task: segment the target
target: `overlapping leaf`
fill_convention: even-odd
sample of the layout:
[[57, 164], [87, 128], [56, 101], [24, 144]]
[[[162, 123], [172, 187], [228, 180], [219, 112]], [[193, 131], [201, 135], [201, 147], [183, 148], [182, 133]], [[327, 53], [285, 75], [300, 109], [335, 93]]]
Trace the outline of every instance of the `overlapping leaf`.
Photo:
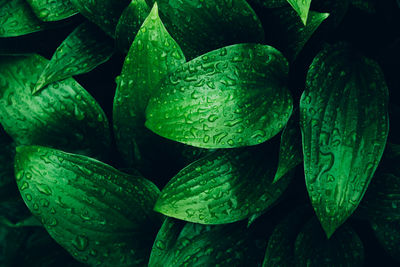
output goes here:
[[150, 11], [150, 9], [145, 0], [132, 0], [128, 7], [126, 7], [121, 16], [116, 27], [116, 31], [115, 36], [117, 45], [120, 50], [125, 52], [128, 51], [135, 37], [144, 21], [148, 15]]
[[361, 200], [380, 160], [385, 146], [388, 132], [388, 113], [387, 109], [388, 91], [382, 72], [377, 63], [360, 55], [345, 45], [341, 44], [328, 47], [318, 54], [311, 65], [307, 77], [306, 89], [302, 96], [300, 104], [305, 176], [307, 188], [311, 201], [318, 217], [328, 237], [354, 212]]
[[156, 204], [154, 209], [162, 214], [190, 222], [206, 224], [220, 224], [234, 222], [247, 218], [253, 214], [264, 211], [273, 205], [287, 187], [291, 176], [286, 176], [276, 183], [272, 184], [277, 164], [272, 160], [266, 160], [265, 148], [253, 148], [230, 150], [219, 150], [191, 164], [172, 178], [162, 191], [161, 195]]
[[64, 19], [69, 17], [77, 13], [77, 12], [69, 0], [27, 0], [28, 4], [31, 6], [33, 11], [38, 18], [43, 21], [56, 21]]
[[188, 60], [213, 50], [225, 46], [238, 43], [249, 42], [261, 43], [264, 38], [264, 32], [260, 22], [255, 12], [245, 0], [158, 0], [161, 18], [165, 24], [168, 31], [181, 47]]
[[235, 224], [220, 226], [206, 226], [198, 224], [186, 223], [180, 222], [167, 217], [159, 232], [154, 243], [148, 267], [157, 266], [163, 266], [167, 267], [180, 266], [255, 266], [259, 263], [260, 246], [257, 247], [255, 240], [258, 238], [242, 225]]
[[0, 122], [6, 131], [14, 140], [17, 145], [26, 144], [33, 144], [51, 146], [66, 150], [100, 157], [107, 152], [110, 141], [109, 125], [106, 116], [94, 98], [72, 78], [51, 84], [45, 89], [33, 96], [30, 91], [37, 81], [40, 74], [47, 64], [47, 60], [37, 55], [0, 57]]
[[308, 24], [307, 23], [309, 11], [311, 3], [311, 0], [288, 0], [286, 1], [290, 4], [300, 17], [304, 25]]
[[19, 146], [17, 150], [15, 165], [16, 180], [23, 199], [33, 214], [39, 218], [50, 235], [75, 258], [90, 265], [103, 266], [143, 266], [147, 261], [153, 235], [157, 229], [159, 217], [151, 210], [159, 193], [157, 187], [149, 181], [141, 177], [131, 176], [120, 172], [110, 166], [93, 159], [83, 156], [65, 153], [61, 151], [44, 147], [34, 146]]
[[80, 0], [70, 0], [74, 6], [81, 14], [104, 30], [109, 36], [114, 37], [117, 24], [120, 17], [123, 11], [129, 4], [132, 0], [98, 0], [94, 1]]
[[146, 110], [146, 127], [161, 136], [179, 142], [202, 148], [226, 148], [248, 146], [259, 144], [271, 138], [282, 130], [291, 115], [292, 109], [292, 98], [287, 88], [288, 63], [279, 51], [270, 46], [255, 44], [238, 44], [215, 50], [182, 65], [162, 82], [160, 90], [150, 100]]
[[108, 38], [98, 27], [90, 23], [83, 23], [74, 30], [63, 42], [57, 49], [41, 74], [34, 88], [32, 93], [36, 93], [50, 83], [68, 78], [74, 75], [82, 74], [90, 71], [110, 58], [114, 50], [114, 45], [112, 39]]
[[11, 37], [23, 35], [43, 30], [49, 27], [48, 25], [40, 21], [35, 15], [25, 0], [0, 0], [0, 37]]

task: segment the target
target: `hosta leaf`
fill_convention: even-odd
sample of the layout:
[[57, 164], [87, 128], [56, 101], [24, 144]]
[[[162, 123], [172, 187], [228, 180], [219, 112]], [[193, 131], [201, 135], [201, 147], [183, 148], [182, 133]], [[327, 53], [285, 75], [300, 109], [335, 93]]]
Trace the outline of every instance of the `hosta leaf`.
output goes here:
[[376, 236], [380, 243], [383, 247], [392, 257], [398, 261], [400, 261], [400, 221], [394, 221], [390, 222], [388, 221], [372, 221], [372, 227]]
[[290, 61], [294, 61], [307, 42], [323, 21], [328, 18], [329, 14], [327, 13], [321, 13], [310, 11], [306, 26], [299, 20], [295, 11], [289, 7], [271, 9], [266, 16], [266, 30], [269, 34], [267, 39], [268, 43], [280, 50]]
[[323, 231], [318, 224], [317, 220], [313, 218], [309, 222], [305, 224], [303, 228], [297, 236], [295, 244], [295, 261], [298, 266], [359, 266], [363, 266], [364, 258], [364, 249], [363, 244], [355, 231], [349, 226], [345, 225], [339, 229], [337, 231], [330, 239], [327, 239]]
[[228, 148], [254, 145], [259, 144], [269, 139], [281, 131], [290, 117], [292, 110], [292, 98], [287, 88], [288, 63], [279, 51], [270, 46], [255, 44], [238, 44], [215, 50], [182, 65], [162, 82], [160, 90], [150, 99], [146, 112], [146, 126], [155, 133], [169, 139], [194, 146], [205, 148]]
[[35, 95], [31, 95], [31, 89], [38, 79], [40, 74], [49, 61], [38, 55], [6, 57], [0, 58], [0, 122], [6, 131], [14, 140], [17, 145], [28, 144], [44, 145], [100, 157], [107, 152], [110, 141], [109, 125], [106, 116], [93, 97], [72, 78], [51, 84], [45, 89]]
[[208, 226], [197, 224], [180, 222], [171, 218], [167, 218], [161, 228], [154, 243], [148, 267], [157, 266], [163, 266], [167, 267], [182, 266], [257, 266], [259, 258], [260, 247], [256, 247], [255, 236], [242, 225], [235, 224], [220, 226]]
[[11, 37], [23, 35], [43, 30], [49, 27], [48, 25], [40, 21], [35, 15], [32, 11], [29, 5], [23, 0], [0, 0], [0, 37]]
[[70, 0], [74, 6], [81, 14], [104, 30], [109, 36], [114, 37], [117, 24], [120, 17], [123, 11], [129, 4], [132, 0], [98, 0], [94, 1], [80, 0]]
[[311, 0], [287, 0], [288, 2], [298, 14], [300, 17], [304, 25], [308, 24], [307, 23], [308, 16], [311, 3]]
[[279, 157], [278, 168], [275, 174], [274, 183], [278, 181], [291, 170], [295, 167], [302, 162], [302, 147], [301, 134], [300, 129], [298, 124], [298, 120], [297, 116], [292, 116], [282, 133], [281, 138]]
[[50, 235], [75, 258], [90, 265], [103, 266], [142, 266], [147, 260], [151, 245], [152, 235], [157, 229], [159, 219], [152, 210], [155, 201], [159, 193], [157, 187], [149, 181], [139, 176], [131, 176], [120, 172], [110, 166], [88, 157], [66, 153], [58, 150], [36, 146], [19, 146], [16, 151], [15, 170], [17, 182], [20, 192], [26, 204], [33, 214], [39, 218]]
[[228, 150], [219, 150], [191, 164], [178, 173], [163, 189], [154, 209], [162, 214], [190, 222], [206, 224], [220, 224], [238, 221], [246, 218], [255, 213], [265, 211], [278, 199], [286, 188], [290, 180], [290, 175], [276, 183], [272, 184], [276, 166], [276, 162], [266, 159], [265, 148], [255, 148]]
[[28, 4], [31, 6], [33, 11], [38, 18], [43, 21], [56, 21], [64, 19], [69, 17], [77, 13], [77, 12], [69, 0], [27, 0]]
[[125, 60], [121, 75], [117, 80], [117, 88], [114, 101], [113, 114], [114, 130], [116, 134], [117, 145], [128, 162], [136, 158], [139, 162], [142, 158], [140, 150], [147, 149], [148, 144], [151, 143], [153, 135], [149, 130], [144, 127], [145, 119], [145, 110], [150, 97], [153, 94], [157, 91], [160, 80], [164, 78], [168, 72], [185, 62], [185, 58], [179, 46], [171, 37], [166, 30], [158, 15], [158, 9], [156, 3], [141, 27], [133, 43]]
[[114, 50], [114, 45], [112, 39], [108, 38], [98, 27], [90, 23], [83, 23], [74, 30], [63, 42], [57, 49], [40, 76], [34, 88], [32, 93], [37, 93], [42, 88], [50, 83], [68, 78], [74, 75], [82, 74], [90, 71], [110, 58]]
[[210, 51], [221, 47], [238, 43], [249, 42], [261, 43], [264, 38], [264, 32], [260, 21], [254, 11], [245, 0], [158, 0], [161, 17], [171, 35], [181, 47], [186, 57], [191, 59]]
[[150, 11], [150, 9], [145, 0], [132, 0], [128, 7], [126, 7], [121, 16], [116, 27], [115, 37], [117, 45], [120, 50], [125, 52], [128, 51], [135, 37], [138, 32], [140, 27], [148, 15]]
[[312, 62], [307, 77], [306, 89], [301, 98], [300, 106], [304, 161], [304, 165], [307, 189], [314, 209], [328, 237], [354, 212], [361, 200], [380, 160], [385, 146], [388, 132], [388, 114], [387, 110], [388, 90], [381, 70], [377, 63], [358, 54], [345, 45], [340, 44], [325, 48]]

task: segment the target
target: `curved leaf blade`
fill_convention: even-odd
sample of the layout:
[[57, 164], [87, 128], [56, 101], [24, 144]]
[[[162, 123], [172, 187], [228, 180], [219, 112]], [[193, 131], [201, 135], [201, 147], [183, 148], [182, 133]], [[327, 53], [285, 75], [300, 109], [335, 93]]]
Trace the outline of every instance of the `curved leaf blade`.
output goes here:
[[72, 78], [51, 84], [46, 89], [39, 92], [35, 95], [31, 95], [31, 89], [37, 81], [40, 74], [49, 61], [38, 55], [30, 55], [27, 56], [2, 57], [0, 61], [0, 122], [6, 131], [13, 139], [17, 145], [28, 145], [33, 144], [49, 146], [79, 153], [101, 157], [107, 153], [110, 143], [110, 132], [107, 118], [103, 111], [93, 97]]
[[311, 0], [287, 0], [287, 1], [299, 15], [304, 25], [308, 24], [307, 23], [308, 16], [311, 3]]
[[127, 52], [131, 46], [132, 43], [141, 26], [147, 17], [150, 12], [150, 9], [145, 0], [132, 0], [132, 2], [126, 7], [121, 16], [116, 27], [116, 31], [115, 36], [117, 45], [120, 50], [124, 52]]
[[27, 34], [43, 30], [49, 27], [48, 25], [40, 21], [35, 15], [32, 11], [29, 5], [23, 0], [0, 0], [0, 37], [13, 37]]
[[359, 55], [345, 45], [341, 44], [326, 48], [317, 55], [310, 67], [307, 77], [306, 89], [301, 98], [300, 106], [305, 176], [307, 188], [314, 209], [328, 237], [354, 212], [361, 200], [380, 160], [385, 146], [388, 132], [388, 112], [387, 108], [388, 90], [380, 67], [373, 61]]
[[41, 20], [45, 22], [62, 20], [72, 16], [78, 13], [69, 0], [55, 0], [51, 1], [45, 0], [26, 0], [31, 7], [36, 16]]
[[99, 65], [107, 61], [112, 55], [114, 51], [114, 47], [113, 40], [104, 35], [104, 33], [96, 26], [90, 23], [83, 23], [74, 30], [62, 43], [57, 49], [41, 74], [32, 92], [34, 94], [41, 90], [42, 88], [51, 83], [71, 77], [75, 75], [82, 74], [90, 71]]
[[159, 92], [150, 98], [146, 111], [146, 126], [155, 133], [163, 137], [192, 146], [204, 148], [227, 148], [257, 145], [271, 138], [281, 131], [291, 115], [293, 105], [291, 96], [287, 88], [288, 63], [279, 51], [270, 46], [255, 44], [239, 44], [215, 50], [182, 65], [167, 77], [161, 84]]
[[159, 193], [158, 188], [149, 181], [141, 177], [128, 175], [120, 172], [110, 166], [96, 160], [83, 156], [70, 154], [54, 149], [36, 146], [19, 146], [17, 150], [15, 165], [16, 180], [23, 199], [32, 213], [40, 219], [48, 233], [76, 259], [89, 265], [106, 266], [141, 266], [146, 263], [151, 246], [149, 242], [160, 221], [156, 213], [152, 212], [152, 207]]
[[219, 150], [191, 164], [178, 173], [164, 188], [153, 209], [165, 215], [190, 222], [205, 224], [221, 224], [234, 222], [247, 218], [253, 214], [265, 211], [275, 203], [287, 187], [290, 181], [290, 175], [272, 185], [276, 162], [265, 160], [266, 155], [261, 151], [253, 149], [239, 149], [235, 150]]

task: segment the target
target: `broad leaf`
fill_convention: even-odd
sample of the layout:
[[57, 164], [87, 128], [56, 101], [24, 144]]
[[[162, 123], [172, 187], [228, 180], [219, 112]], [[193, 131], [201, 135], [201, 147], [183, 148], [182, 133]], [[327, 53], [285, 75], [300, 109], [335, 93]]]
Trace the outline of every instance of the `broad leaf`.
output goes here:
[[380, 221], [372, 221], [372, 227], [376, 236], [380, 243], [387, 252], [395, 259], [400, 262], [400, 221], [385, 221], [380, 220]]
[[158, 15], [158, 8], [156, 3], [141, 27], [130, 49], [123, 66], [121, 74], [117, 80], [117, 87], [113, 109], [113, 116], [114, 130], [118, 147], [127, 162], [132, 163], [133, 160], [139, 161], [143, 160], [141, 153], [145, 150], [149, 149], [149, 144], [153, 144], [154, 134], [144, 127], [145, 119], [145, 110], [148, 102], [151, 95], [158, 91], [160, 80], [164, 78], [168, 72], [185, 62], [185, 58], [179, 46], [171, 37], [166, 30]]
[[179, 266], [255, 266], [259, 263], [260, 247], [256, 245], [256, 239], [258, 238], [242, 225], [235, 224], [220, 226], [206, 226], [198, 224], [186, 223], [167, 218], [161, 228], [154, 243], [148, 267], [157, 266], [173, 267]]
[[54, 0], [50, 1], [46, 0], [27, 0], [28, 4], [31, 6], [33, 11], [38, 18], [43, 21], [56, 21], [64, 19], [69, 17], [77, 13], [77, 12], [69, 0]]
[[275, 174], [274, 183], [278, 181], [291, 170], [295, 167], [302, 162], [302, 147], [301, 134], [300, 129], [298, 123], [298, 116], [292, 116], [282, 133], [281, 138], [279, 157], [278, 168]]
[[290, 61], [294, 61], [307, 42], [319, 27], [323, 21], [327, 19], [329, 15], [328, 13], [321, 13], [310, 11], [306, 26], [298, 19], [298, 16], [292, 8], [288, 7], [283, 7], [269, 10], [265, 18], [265, 28], [268, 33], [267, 39], [268, 43], [281, 51]]
[[301, 20], [305, 26], [307, 24], [308, 16], [311, 3], [311, 0], [287, 0], [288, 2], [298, 14], [300, 16]]
[[31, 95], [31, 90], [48, 61], [42, 57], [37, 55], [1, 57], [0, 62], [0, 122], [6, 131], [14, 140], [17, 145], [28, 144], [44, 145], [95, 156], [100, 158], [107, 152], [110, 141], [109, 125], [106, 116], [93, 97], [72, 78], [51, 84], [45, 89], [35, 95]]
[[0, 37], [11, 37], [23, 35], [43, 30], [49, 27], [48, 25], [40, 21], [35, 15], [32, 11], [30, 7], [25, 0], [0, 0]]
[[110, 58], [114, 50], [114, 45], [112, 39], [108, 38], [98, 27], [90, 23], [83, 23], [74, 30], [63, 42], [57, 49], [40, 76], [34, 88], [32, 93], [36, 93], [48, 84], [68, 78], [76, 75], [85, 73], [90, 71]]
[[363, 266], [364, 258], [364, 246], [356, 232], [349, 226], [345, 225], [339, 229], [330, 239], [327, 239], [323, 231], [320, 227], [317, 220], [313, 218], [308, 222], [304, 226], [296, 238], [295, 247], [295, 261], [298, 266], [359, 266]]
[[58, 150], [36, 146], [19, 146], [16, 151], [15, 170], [17, 182], [20, 192], [26, 204], [33, 214], [39, 218], [50, 235], [76, 259], [89, 265], [104, 266], [143, 266], [147, 261], [151, 245], [152, 236], [158, 228], [159, 218], [151, 209], [159, 193], [157, 187], [149, 181], [139, 176], [131, 176], [120, 172], [110, 166], [88, 157], [66, 153]]
[[304, 166], [307, 189], [314, 209], [328, 237], [354, 212], [361, 200], [380, 161], [386, 142], [388, 131], [388, 113], [387, 109], [388, 91], [382, 72], [377, 63], [360, 55], [345, 45], [341, 44], [327, 47], [317, 55], [311, 65], [307, 76], [306, 89], [301, 98], [300, 106], [304, 161]]
[[292, 110], [292, 98], [287, 88], [288, 64], [280, 52], [271, 46], [255, 44], [238, 44], [215, 50], [182, 65], [162, 82], [160, 90], [150, 99], [146, 112], [146, 127], [161, 136], [179, 142], [202, 148], [226, 148], [256, 145], [266, 141], [281, 131], [290, 117]]
[[181, 47], [186, 57], [191, 59], [210, 51], [221, 47], [238, 43], [249, 42], [261, 43], [264, 39], [264, 32], [260, 21], [254, 11], [245, 0], [158, 0], [161, 17], [171, 35]]
[[234, 222], [247, 218], [253, 214], [264, 211], [273, 205], [287, 187], [290, 180], [290, 175], [282, 179], [277, 183], [272, 184], [276, 166], [276, 162], [267, 159], [266, 148], [253, 148], [230, 150], [219, 150], [191, 164], [178, 173], [163, 189], [154, 209], [162, 214], [190, 222], [206, 224], [221, 224]]
[[148, 15], [150, 11], [150, 9], [145, 0], [132, 0], [128, 7], [126, 7], [121, 16], [116, 27], [116, 31], [115, 36], [117, 45], [120, 50], [124, 52], [128, 51], [135, 37], [144, 21]]
[[119, 18], [124, 10], [129, 4], [132, 0], [98, 0], [94, 1], [80, 0], [70, 0], [74, 6], [81, 14], [104, 30], [109, 36], [114, 37], [116, 28]]

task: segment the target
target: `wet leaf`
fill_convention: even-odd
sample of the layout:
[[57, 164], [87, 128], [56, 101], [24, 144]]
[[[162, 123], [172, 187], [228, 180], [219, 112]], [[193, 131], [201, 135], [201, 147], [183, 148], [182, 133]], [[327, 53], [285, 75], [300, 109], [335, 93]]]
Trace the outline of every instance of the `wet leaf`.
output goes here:
[[398, 261], [400, 261], [400, 221], [390, 221], [380, 220], [372, 222], [372, 227], [376, 236], [380, 243], [383, 247], [392, 257]]
[[57, 49], [40, 76], [32, 92], [34, 94], [50, 83], [62, 80], [76, 75], [85, 73], [90, 71], [110, 58], [114, 51], [114, 47], [113, 40], [109, 38], [96, 26], [90, 23], [83, 23], [74, 30], [62, 43]]
[[270, 46], [255, 44], [239, 44], [215, 50], [182, 65], [162, 82], [160, 90], [150, 99], [146, 112], [146, 127], [162, 137], [197, 147], [208, 148], [227, 148], [256, 145], [266, 141], [281, 131], [290, 117], [292, 110], [292, 98], [287, 88], [288, 63], [279, 51]]
[[163, 266], [167, 267], [182, 266], [257, 266], [260, 249], [261, 245], [257, 247], [255, 236], [242, 225], [233, 224], [221, 226], [208, 226], [197, 224], [180, 222], [171, 218], [167, 218], [161, 228], [154, 243], [148, 267], [157, 266]]
[[160, 80], [164, 78], [168, 72], [177, 67], [185, 62], [185, 58], [179, 46], [171, 37], [166, 30], [158, 15], [158, 8], [156, 3], [152, 10], [144, 22], [134, 40], [124, 63], [122, 70], [121, 75], [117, 80], [117, 88], [114, 101], [113, 114], [114, 130], [118, 147], [127, 162], [133, 163], [132, 160], [141, 161], [142, 157], [141, 153], [153, 145], [154, 134], [144, 127], [145, 119], [145, 110], [148, 102], [151, 95], [158, 91]]
[[307, 77], [306, 89], [301, 98], [300, 107], [300, 118], [303, 140], [304, 167], [307, 189], [312, 203], [318, 217], [328, 237], [354, 212], [361, 200], [368, 186], [382, 155], [386, 142], [388, 131], [388, 90], [381, 70], [377, 63], [360, 55], [345, 44], [339, 44], [327, 47], [317, 55], [310, 67]]
[[230, 150], [219, 150], [191, 164], [178, 173], [163, 189], [154, 209], [162, 214], [172, 217], [191, 222], [205, 224], [221, 224], [234, 222], [247, 218], [253, 214], [267, 210], [279, 198], [290, 182], [290, 175], [276, 183], [272, 184], [276, 166], [276, 162], [272, 160], [266, 160], [265, 148], [253, 148]]
[[121, 16], [116, 27], [116, 31], [115, 36], [117, 45], [120, 50], [124, 52], [128, 51], [135, 37], [144, 21], [148, 15], [150, 11], [150, 9], [145, 0], [132, 0], [128, 7], [126, 7]]
[[0, 122], [6, 131], [13, 139], [17, 145], [32, 144], [51, 146], [79, 153], [101, 157], [106, 155], [110, 142], [110, 137], [108, 121], [103, 111], [93, 97], [72, 78], [53, 83], [35, 95], [31, 95], [31, 90], [48, 61], [42, 57], [37, 55], [19, 56], [1, 57], [0, 62]]
[[264, 32], [260, 21], [254, 11], [245, 0], [158, 0], [161, 18], [171, 35], [181, 47], [186, 57], [190, 59], [198, 56], [215, 49], [234, 44], [248, 42], [261, 43], [264, 39]]
[[11, 37], [23, 35], [43, 30], [50, 27], [48, 25], [42, 22], [35, 16], [30, 7], [25, 0], [0, 0], [0, 37]]
[[64, 19], [76, 14], [77, 12], [69, 0], [26, 0], [31, 7], [33, 11], [38, 18], [43, 21], [56, 21]]
[[98, 0], [94, 1], [80, 0], [70, 0], [71, 2], [78, 11], [89, 20], [96, 24], [108, 34], [109, 36], [114, 37], [117, 24], [120, 17], [123, 11], [129, 4], [132, 0]]
[[304, 226], [296, 238], [294, 254], [295, 254], [295, 261], [298, 266], [355, 266], [364, 266], [364, 246], [356, 232], [349, 226], [345, 225], [339, 229], [337, 231], [329, 240], [320, 227], [316, 218], [314, 218], [307, 222]]
[[306, 26], [298, 19], [298, 16], [292, 8], [288, 7], [271, 9], [266, 16], [266, 24], [265, 28], [268, 33], [268, 43], [280, 50], [290, 61], [294, 61], [307, 42], [322, 23], [329, 17], [329, 13], [321, 13], [310, 11]]
[[298, 116], [292, 116], [289, 121], [282, 133], [281, 138], [279, 157], [278, 168], [275, 174], [274, 183], [280, 180], [285, 175], [303, 161], [302, 149], [302, 145], [301, 134], [300, 129], [298, 123]]
[[76, 259], [89, 265], [104, 266], [143, 266], [147, 261], [151, 246], [150, 241], [158, 228], [160, 218], [151, 210], [159, 193], [158, 188], [148, 180], [138, 176], [131, 176], [120, 172], [108, 165], [85, 156], [70, 154], [58, 150], [37, 146], [19, 146], [17, 150], [15, 165], [16, 180], [21, 194], [26, 204], [33, 214], [39, 218], [50, 235]]

